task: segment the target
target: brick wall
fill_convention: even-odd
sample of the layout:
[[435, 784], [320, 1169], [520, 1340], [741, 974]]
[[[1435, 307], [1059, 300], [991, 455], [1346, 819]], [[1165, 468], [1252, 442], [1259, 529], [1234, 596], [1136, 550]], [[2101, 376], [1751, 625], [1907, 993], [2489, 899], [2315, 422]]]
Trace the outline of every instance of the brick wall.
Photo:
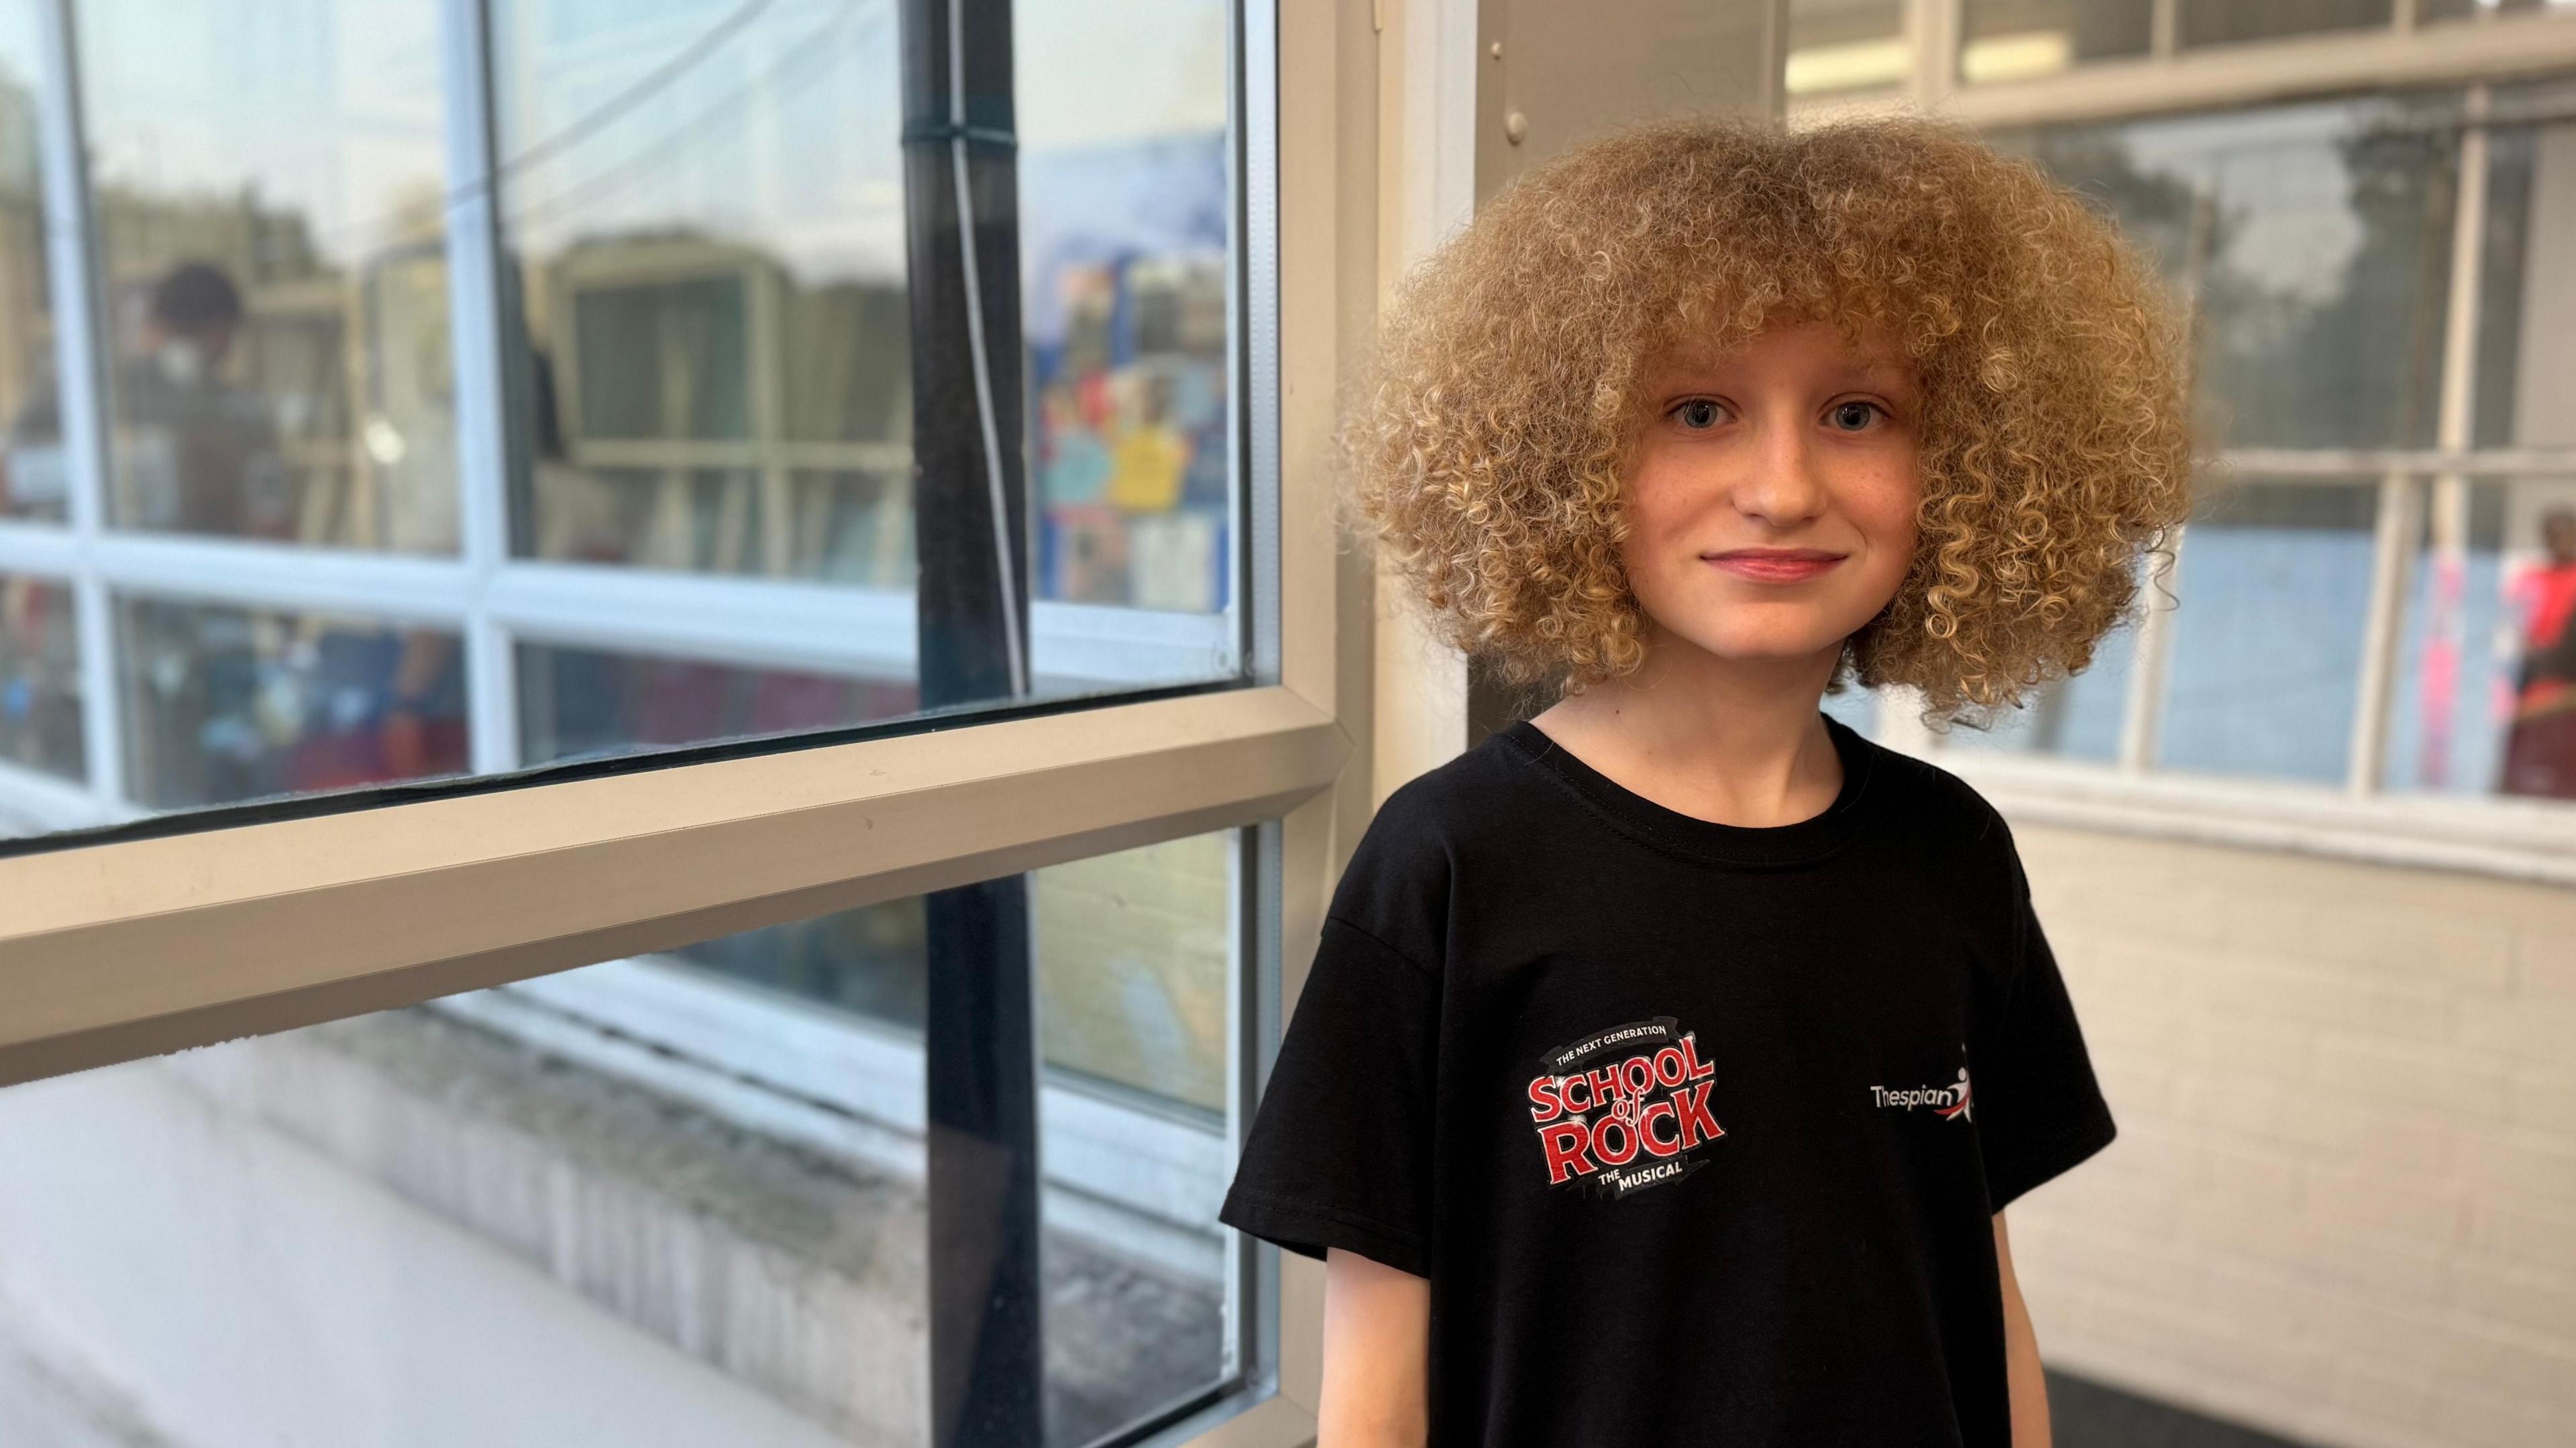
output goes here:
[[2016, 1262], [2051, 1362], [2158, 1397], [2322, 1445], [2562, 1445], [2576, 1440], [2576, 890], [2287, 854], [2016, 824], [2040, 916], [2065, 972], [2123, 1137], [2101, 1156], [2012, 1209]]

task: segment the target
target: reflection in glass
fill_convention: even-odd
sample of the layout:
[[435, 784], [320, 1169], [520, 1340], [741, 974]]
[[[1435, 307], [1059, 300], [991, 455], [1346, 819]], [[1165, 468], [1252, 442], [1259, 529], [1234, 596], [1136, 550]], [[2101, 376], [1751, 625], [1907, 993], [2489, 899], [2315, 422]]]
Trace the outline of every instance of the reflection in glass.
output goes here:
[[1017, 72], [1024, 324], [1029, 352], [1029, 470], [1037, 531], [1036, 597], [1209, 614], [1228, 606], [1233, 528], [1228, 391], [1226, 6], [1213, 0], [1165, 0], [1113, 9], [1061, 0], [1014, 4], [1015, 43], [1023, 54], [1062, 57], [1062, 63]]
[[[520, 158], [503, 189], [505, 221], [519, 272], [526, 399], [535, 415], [523, 548], [542, 557], [912, 588], [910, 344], [893, 12], [806, 0], [769, 6], [666, 75], [680, 44], [713, 34], [731, 7], [703, 0], [627, 14], [601, 7], [568, 24], [535, 6], [503, 7], [502, 151]], [[1049, 63], [1020, 67], [1016, 103], [1035, 596], [1200, 613], [1226, 607], [1233, 481], [1227, 444], [1227, 8], [1207, 0], [1108, 9], [1042, 0], [1014, 7], [1015, 45]], [[649, 80], [662, 104], [615, 112], [613, 99]]]
[[68, 518], [67, 481], [55, 371], [55, 347], [46, 239], [43, 166], [39, 137], [42, 80], [40, 13], [37, 0], [0, 0], [0, 428], [0, 517], [63, 523]]
[[2391, 25], [2394, 0], [2261, 0], [2261, 4], [2240, 0], [2179, 0], [2179, 42], [2186, 46], [2218, 44]]
[[1791, 0], [1784, 86], [1790, 95], [1815, 94], [1901, 85], [1909, 75], [1915, 58], [1904, 24], [1905, 0]]
[[[15, 1442], [111, 1442], [87, 1399], [42, 1391], [47, 1372], [77, 1367], [103, 1376], [142, 1421], [222, 1423], [246, 1441], [361, 1445], [395, 1437], [418, 1448], [925, 1442], [930, 1372], [925, 1056], [917, 993], [926, 910], [914, 899], [396, 1010], [0, 1091], [0, 1413]], [[1232, 1166], [1223, 1085], [1236, 833], [1227, 830], [1032, 873], [1033, 968], [1046, 1037], [1038, 1101], [1045, 1446], [1078, 1448], [1222, 1377], [1227, 1234], [1213, 1218]], [[913, 961], [913, 1020], [889, 1019], [854, 992], [801, 1000], [703, 968], [765, 956], [799, 930], [853, 979], [890, 973], [864, 956]], [[980, 1209], [970, 1190], [939, 1209]]]
[[1192, 1108], [1212, 1125], [1221, 1122], [1226, 1104], [1226, 985], [1231, 957], [1231, 864], [1237, 837], [1222, 831], [1043, 869], [1031, 874], [1044, 1059], [1054, 1066], [1150, 1095], [1169, 1106]]
[[2437, 120], [2452, 96], [2342, 101], [2249, 112], [2062, 128], [1995, 137], [2001, 145], [2028, 151], [2056, 176], [2104, 202], [2128, 236], [2153, 252], [2170, 282], [2197, 300], [2199, 333], [2198, 388], [2211, 445], [2242, 447], [2429, 447], [2434, 443], [2458, 130]]
[[2576, 484], [2559, 478], [2463, 481], [2456, 502], [2446, 509], [2441, 487], [2420, 482], [2417, 549], [2410, 576], [2384, 779], [2386, 787], [2468, 795], [2497, 793], [2576, 799], [2576, 587]]
[[918, 709], [918, 690], [909, 679], [847, 677], [527, 642], [518, 648], [522, 757], [527, 764], [623, 754], [696, 743], [820, 729], [898, 717]]
[[2010, 81], [2059, 73], [2079, 63], [2145, 55], [2151, 46], [2153, 0], [1965, 0], [1960, 77], [1970, 83]]
[[461, 773], [469, 767], [461, 648], [453, 631], [331, 615], [248, 609], [212, 603], [127, 598], [117, 604], [117, 653], [124, 705], [129, 796], [148, 808], [166, 810]]
[[[1027, 875], [1042, 1074], [1039, 1128], [1045, 1191], [1046, 1442], [1083, 1444], [1223, 1372], [1221, 1232], [1213, 1217], [1232, 1163], [1225, 1137], [1228, 983], [1233, 977], [1235, 833], [1226, 830], [1041, 869]], [[917, 897], [732, 936], [672, 952], [662, 961], [795, 1003], [917, 1048], [923, 1037], [933, 916]], [[737, 1068], [783, 1089], [841, 1100], [849, 1086], [796, 1065], [754, 1056]], [[548, 989], [547, 1000], [581, 1010], [576, 998]]]
[[2259, 482], [2217, 487], [2199, 501], [2180, 551], [2171, 655], [2158, 737], [2160, 765], [2181, 770], [2240, 773], [2338, 783], [2345, 778], [2370, 598], [2376, 502], [2376, 482]]
[[736, 24], [732, 0], [683, 0], [650, 7], [508, 3], [495, 7], [498, 145], [508, 170], [500, 194], [515, 304], [505, 338], [515, 352], [532, 455], [518, 506], [521, 551], [538, 557], [908, 588], [911, 395], [894, 8], [823, 0], [782, 0]]
[[917, 1040], [926, 1020], [926, 920], [920, 896], [732, 935], [672, 951], [670, 958], [694, 968], [904, 1031]]
[[453, 400], [444, 249], [445, 169], [436, 0], [311, 0], [288, 6], [239, 0], [177, 8], [151, 0], [85, 0], [75, 7], [99, 234], [101, 303], [109, 337], [110, 517], [118, 526], [415, 553], [453, 553], [458, 537]]
[[32, 578], [0, 574], [0, 761], [79, 781], [86, 777], [82, 738], [80, 679], [73, 597], [68, 587]]
[[[1222, 1115], [1225, 1104], [1224, 986], [1229, 955], [1229, 862], [1234, 836], [1219, 832], [1032, 872], [1042, 1050], [1049, 1065], [1153, 1095], [1168, 1105]], [[689, 946], [672, 954], [694, 967], [917, 1034], [924, 1022], [925, 918], [917, 897]]]

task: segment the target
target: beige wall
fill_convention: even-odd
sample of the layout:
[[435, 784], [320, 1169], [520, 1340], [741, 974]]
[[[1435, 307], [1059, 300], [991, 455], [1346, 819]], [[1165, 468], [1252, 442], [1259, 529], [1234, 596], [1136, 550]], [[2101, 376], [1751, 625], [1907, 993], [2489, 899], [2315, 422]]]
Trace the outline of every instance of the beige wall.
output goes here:
[[2016, 826], [2041, 919], [2067, 978], [2123, 1136], [2101, 1156], [2011, 1210], [2016, 1259], [2050, 1360], [2121, 1386], [2309, 1441], [2338, 1445], [2562, 1445], [2576, 1440], [2576, 891], [2471, 876], [2030, 825]]

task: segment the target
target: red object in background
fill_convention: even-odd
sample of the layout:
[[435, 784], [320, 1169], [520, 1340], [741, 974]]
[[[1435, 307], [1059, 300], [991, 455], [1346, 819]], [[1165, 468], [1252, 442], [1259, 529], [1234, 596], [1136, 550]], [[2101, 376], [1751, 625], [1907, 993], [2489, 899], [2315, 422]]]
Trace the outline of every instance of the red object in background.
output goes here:
[[422, 718], [396, 714], [357, 729], [308, 734], [295, 742], [284, 771], [289, 790], [298, 794], [467, 773], [469, 756], [466, 723], [459, 717]]
[[2499, 787], [2502, 793], [2576, 799], [2576, 560], [2554, 562], [2538, 570], [2524, 582], [2533, 595], [2524, 640], [2524, 663], [2516, 694]]

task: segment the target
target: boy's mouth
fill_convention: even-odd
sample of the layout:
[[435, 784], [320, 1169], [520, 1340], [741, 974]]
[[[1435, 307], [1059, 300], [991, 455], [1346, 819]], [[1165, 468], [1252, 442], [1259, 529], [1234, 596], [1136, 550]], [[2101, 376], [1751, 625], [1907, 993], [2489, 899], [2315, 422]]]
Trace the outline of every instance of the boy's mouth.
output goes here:
[[1703, 555], [1704, 560], [1741, 577], [1765, 582], [1796, 582], [1820, 576], [1841, 562], [1848, 555], [1817, 549], [1744, 548]]

